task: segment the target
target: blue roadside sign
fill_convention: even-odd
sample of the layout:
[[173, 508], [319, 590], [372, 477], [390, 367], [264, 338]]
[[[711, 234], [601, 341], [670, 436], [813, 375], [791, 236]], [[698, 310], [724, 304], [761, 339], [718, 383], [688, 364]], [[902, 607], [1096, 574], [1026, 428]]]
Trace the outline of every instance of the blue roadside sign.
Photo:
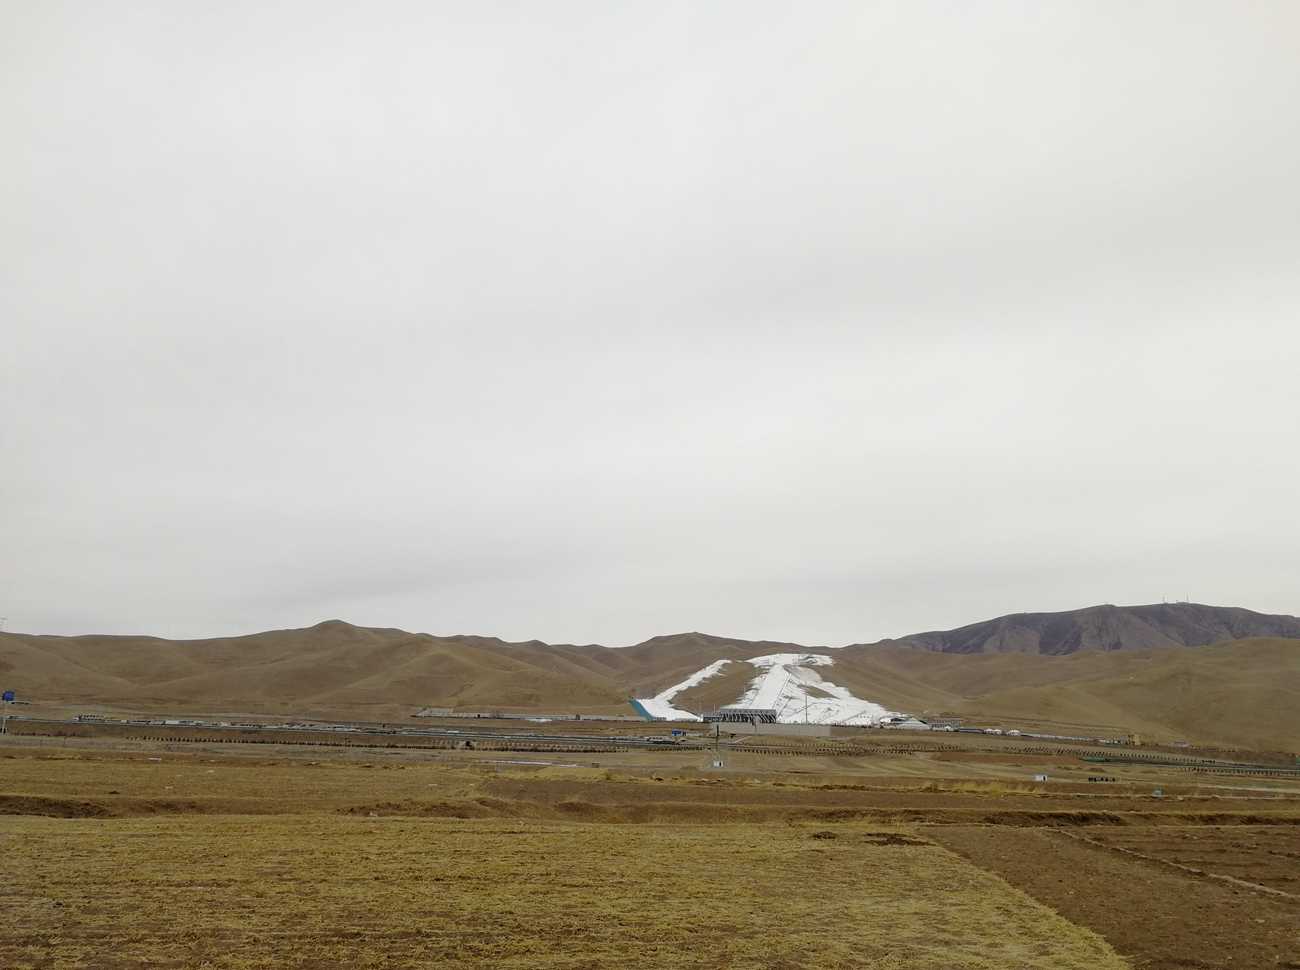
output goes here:
[[15, 701], [15, 692], [12, 690], [5, 690], [0, 696], [0, 700], [11, 703]]

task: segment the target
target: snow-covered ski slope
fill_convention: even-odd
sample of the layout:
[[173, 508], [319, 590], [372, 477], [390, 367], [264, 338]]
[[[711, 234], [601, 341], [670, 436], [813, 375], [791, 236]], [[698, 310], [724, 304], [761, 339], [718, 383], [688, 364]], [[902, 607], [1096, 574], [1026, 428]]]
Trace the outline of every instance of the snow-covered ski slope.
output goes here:
[[[806, 653], [788, 653], [762, 656], [745, 661], [761, 671], [739, 700], [726, 707], [775, 710], [778, 722], [859, 725], [871, 724], [895, 713], [878, 704], [854, 696], [849, 690], [823, 678], [814, 667], [831, 667], [835, 661], [826, 655]], [[700, 721], [699, 715], [674, 707], [671, 702], [678, 694], [717, 675], [730, 660], [721, 659], [699, 670], [683, 681], [650, 698], [634, 700], [633, 705], [652, 719]]]
[[673, 707], [671, 702], [676, 695], [709, 679], [719, 673], [724, 666], [730, 662], [728, 659], [721, 659], [697, 671], [681, 682], [648, 699], [637, 699], [632, 703], [653, 719], [699, 721], [701, 716]]
[[754, 679], [741, 699], [728, 708], [774, 709], [779, 723], [804, 723], [860, 725], [870, 724], [894, 713], [880, 705], [854, 696], [849, 690], [824, 679], [813, 667], [832, 667], [834, 660], [826, 655], [804, 653], [800, 654], [773, 654], [751, 659], [747, 662], [763, 671]]

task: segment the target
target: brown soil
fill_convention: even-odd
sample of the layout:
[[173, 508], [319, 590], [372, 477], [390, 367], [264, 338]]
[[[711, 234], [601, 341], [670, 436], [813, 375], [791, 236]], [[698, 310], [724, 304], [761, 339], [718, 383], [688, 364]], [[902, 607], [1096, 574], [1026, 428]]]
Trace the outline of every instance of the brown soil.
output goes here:
[[1231, 878], [1289, 894], [1300, 902], [1300, 827], [1255, 827], [1203, 827], [1087, 832], [1088, 837], [1105, 845], [1140, 853], [1171, 864], [1206, 873]]
[[20, 795], [0, 794], [0, 815], [31, 815], [64, 818], [87, 818], [108, 817], [115, 813], [100, 803], [75, 799]]
[[901, 791], [722, 782], [708, 785], [627, 781], [502, 777], [485, 780], [483, 789], [507, 801], [547, 806], [584, 804], [591, 806], [589, 815], [619, 820], [621, 815], [642, 814], [652, 806], [654, 817], [669, 820], [675, 817], [706, 819], [712, 814], [719, 821], [799, 819], [836, 821], [858, 819], [908, 823], [923, 822], [950, 824], [982, 823], [1021, 826], [1060, 825], [1259, 824], [1300, 825], [1300, 812], [1293, 801], [1235, 802], [1210, 798], [1167, 800], [1128, 796], [1097, 798], [1069, 795], [928, 790]]
[[951, 826], [927, 830], [927, 835], [976, 864], [995, 873], [1072, 921], [1097, 931], [1139, 970], [1168, 970], [1277, 967], [1300, 968], [1300, 907], [1291, 901], [1265, 895], [1117, 853], [1048, 830], [999, 827]]

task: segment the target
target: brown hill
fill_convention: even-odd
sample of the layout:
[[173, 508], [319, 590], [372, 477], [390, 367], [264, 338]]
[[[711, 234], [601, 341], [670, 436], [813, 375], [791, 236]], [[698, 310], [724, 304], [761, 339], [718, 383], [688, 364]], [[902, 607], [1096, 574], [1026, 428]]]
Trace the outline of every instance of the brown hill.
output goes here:
[[1112, 650], [1204, 645], [1252, 637], [1300, 638], [1300, 617], [1263, 614], [1244, 609], [1188, 603], [1175, 603], [1125, 607], [1105, 605], [1058, 613], [1024, 613], [1008, 615], [946, 631], [931, 631], [884, 642], [948, 653], [975, 653], [1008, 652], [1060, 655], [1085, 650]]
[[22, 694], [67, 704], [108, 705], [119, 708], [313, 714], [343, 711], [377, 717], [406, 716], [416, 707], [430, 706], [527, 711], [630, 712], [629, 697], [655, 692], [680, 681], [713, 659], [803, 649], [791, 644], [743, 641], [694, 633], [654, 638], [631, 648], [517, 643], [476, 636], [439, 637], [393, 629], [358, 627], [333, 619], [308, 628], [206, 640], [174, 641], [142, 636], [93, 636], [65, 637], [0, 633], [0, 682]]
[[[1119, 735], [1133, 732], [1168, 741], [1183, 739], [1228, 747], [1300, 750], [1300, 640], [1255, 638], [1190, 650], [1086, 651], [1063, 657], [1014, 653], [971, 655], [948, 654], [898, 647], [858, 647], [822, 652], [834, 658], [834, 667], [823, 672], [831, 681], [890, 708], [925, 715], [947, 714], [967, 717], [978, 723], [1036, 727], [1063, 734], [1086, 732]], [[705, 710], [734, 700], [755, 672], [748, 665], [732, 664], [720, 676], [678, 696], [674, 703], [691, 710]]]
[[932, 713], [949, 712], [995, 723], [1020, 721], [1059, 726], [1059, 733], [1075, 733], [1071, 726], [1103, 726], [1114, 732], [1133, 732], [1166, 740], [1182, 739], [1223, 745], [1300, 751], [1300, 640], [1277, 638], [1251, 638], [1189, 650], [1083, 651], [1067, 656], [1008, 653], [959, 656], [904, 648], [865, 648], [851, 664], [858, 681], [846, 675], [850, 667], [847, 655], [835, 673], [856, 693], [874, 680], [880, 690], [861, 694], [901, 709]]
[[622, 684], [633, 658], [605, 647], [507, 643], [482, 637], [436, 637], [390, 629], [362, 628], [330, 620], [310, 628], [198, 641], [170, 641], [147, 637], [60, 637], [0, 634], [0, 679], [21, 693], [73, 703], [107, 704], [119, 707], [219, 710], [271, 713], [312, 713], [348, 710], [378, 717], [410, 713], [411, 705], [484, 706], [525, 709], [554, 706], [578, 710], [599, 710], [625, 706], [627, 693]]
[[[812, 650], [834, 658], [826, 678], [886, 707], [916, 713], [952, 713], [992, 722], [1025, 723], [1090, 726], [1220, 744], [1300, 750], [1300, 639], [1255, 638], [1190, 649], [1102, 649], [1086, 646], [1069, 655], [1002, 650], [971, 654], [888, 643], [832, 649], [724, 638], [695, 633], [658, 637], [629, 648], [515, 643], [475, 636], [438, 637], [329, 621], [310, 628], [198, 641], [171, 641], [149, 637], [0, 635], [0, 685], [43, 704], [122, 710], [403, 719], [422, 706], [531, 712], [630, 713], [629, 697], [655, 694], [719, 658], [740, 661], [763, 654]], [[725, 666], [721, 675], [677, 696], [675, 705], [697, 711], [735, 701], [758, 671], [743, 662]]]

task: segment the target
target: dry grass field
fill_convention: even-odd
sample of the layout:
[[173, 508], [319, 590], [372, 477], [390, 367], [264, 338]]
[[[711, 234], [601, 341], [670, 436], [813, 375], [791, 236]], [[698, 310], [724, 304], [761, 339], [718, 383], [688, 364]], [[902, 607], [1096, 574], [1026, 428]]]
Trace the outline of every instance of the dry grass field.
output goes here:
[[1286, 891], [1300, 826], [1300, 799], [1293, 786], [1182, 787], [1160, 800], [1123, 786], [1035, 786], [1004, 781], [856, 773], [847, 761], [832, 775], [820, 759], [750, 757], [732, 771], [702, 772], [689, 752], [594, 756], [606, 764], [525, 765], [549, 756], [276, 747], [143, 745], [98, 739], [11, 738], [0, 742], [0, 913], [0, 968], [55, 968], [452, 967], [554, 968], [864, 968], [974, 970], [1300, 966], [1300, 907], [1295, 899], [1240, 887], [1123, 852], [1121, 846], [1184, 863], [1215, 861], [1217, 870]]
[[1100, 970], [1124, 965], [1104, 942], [928, 840], [873, 826], [840, 826], [833, 832], [800, 826], [612, 825], [489, 820], [307, 817], [226, 816], [99, 820], [10, 819], [4, 826], [3, 849], [11, 875], [3, 890], [8, 920], [0, 938], [0, 959], [5, 967], [323, 967], [680, 968], [767, 967]]

